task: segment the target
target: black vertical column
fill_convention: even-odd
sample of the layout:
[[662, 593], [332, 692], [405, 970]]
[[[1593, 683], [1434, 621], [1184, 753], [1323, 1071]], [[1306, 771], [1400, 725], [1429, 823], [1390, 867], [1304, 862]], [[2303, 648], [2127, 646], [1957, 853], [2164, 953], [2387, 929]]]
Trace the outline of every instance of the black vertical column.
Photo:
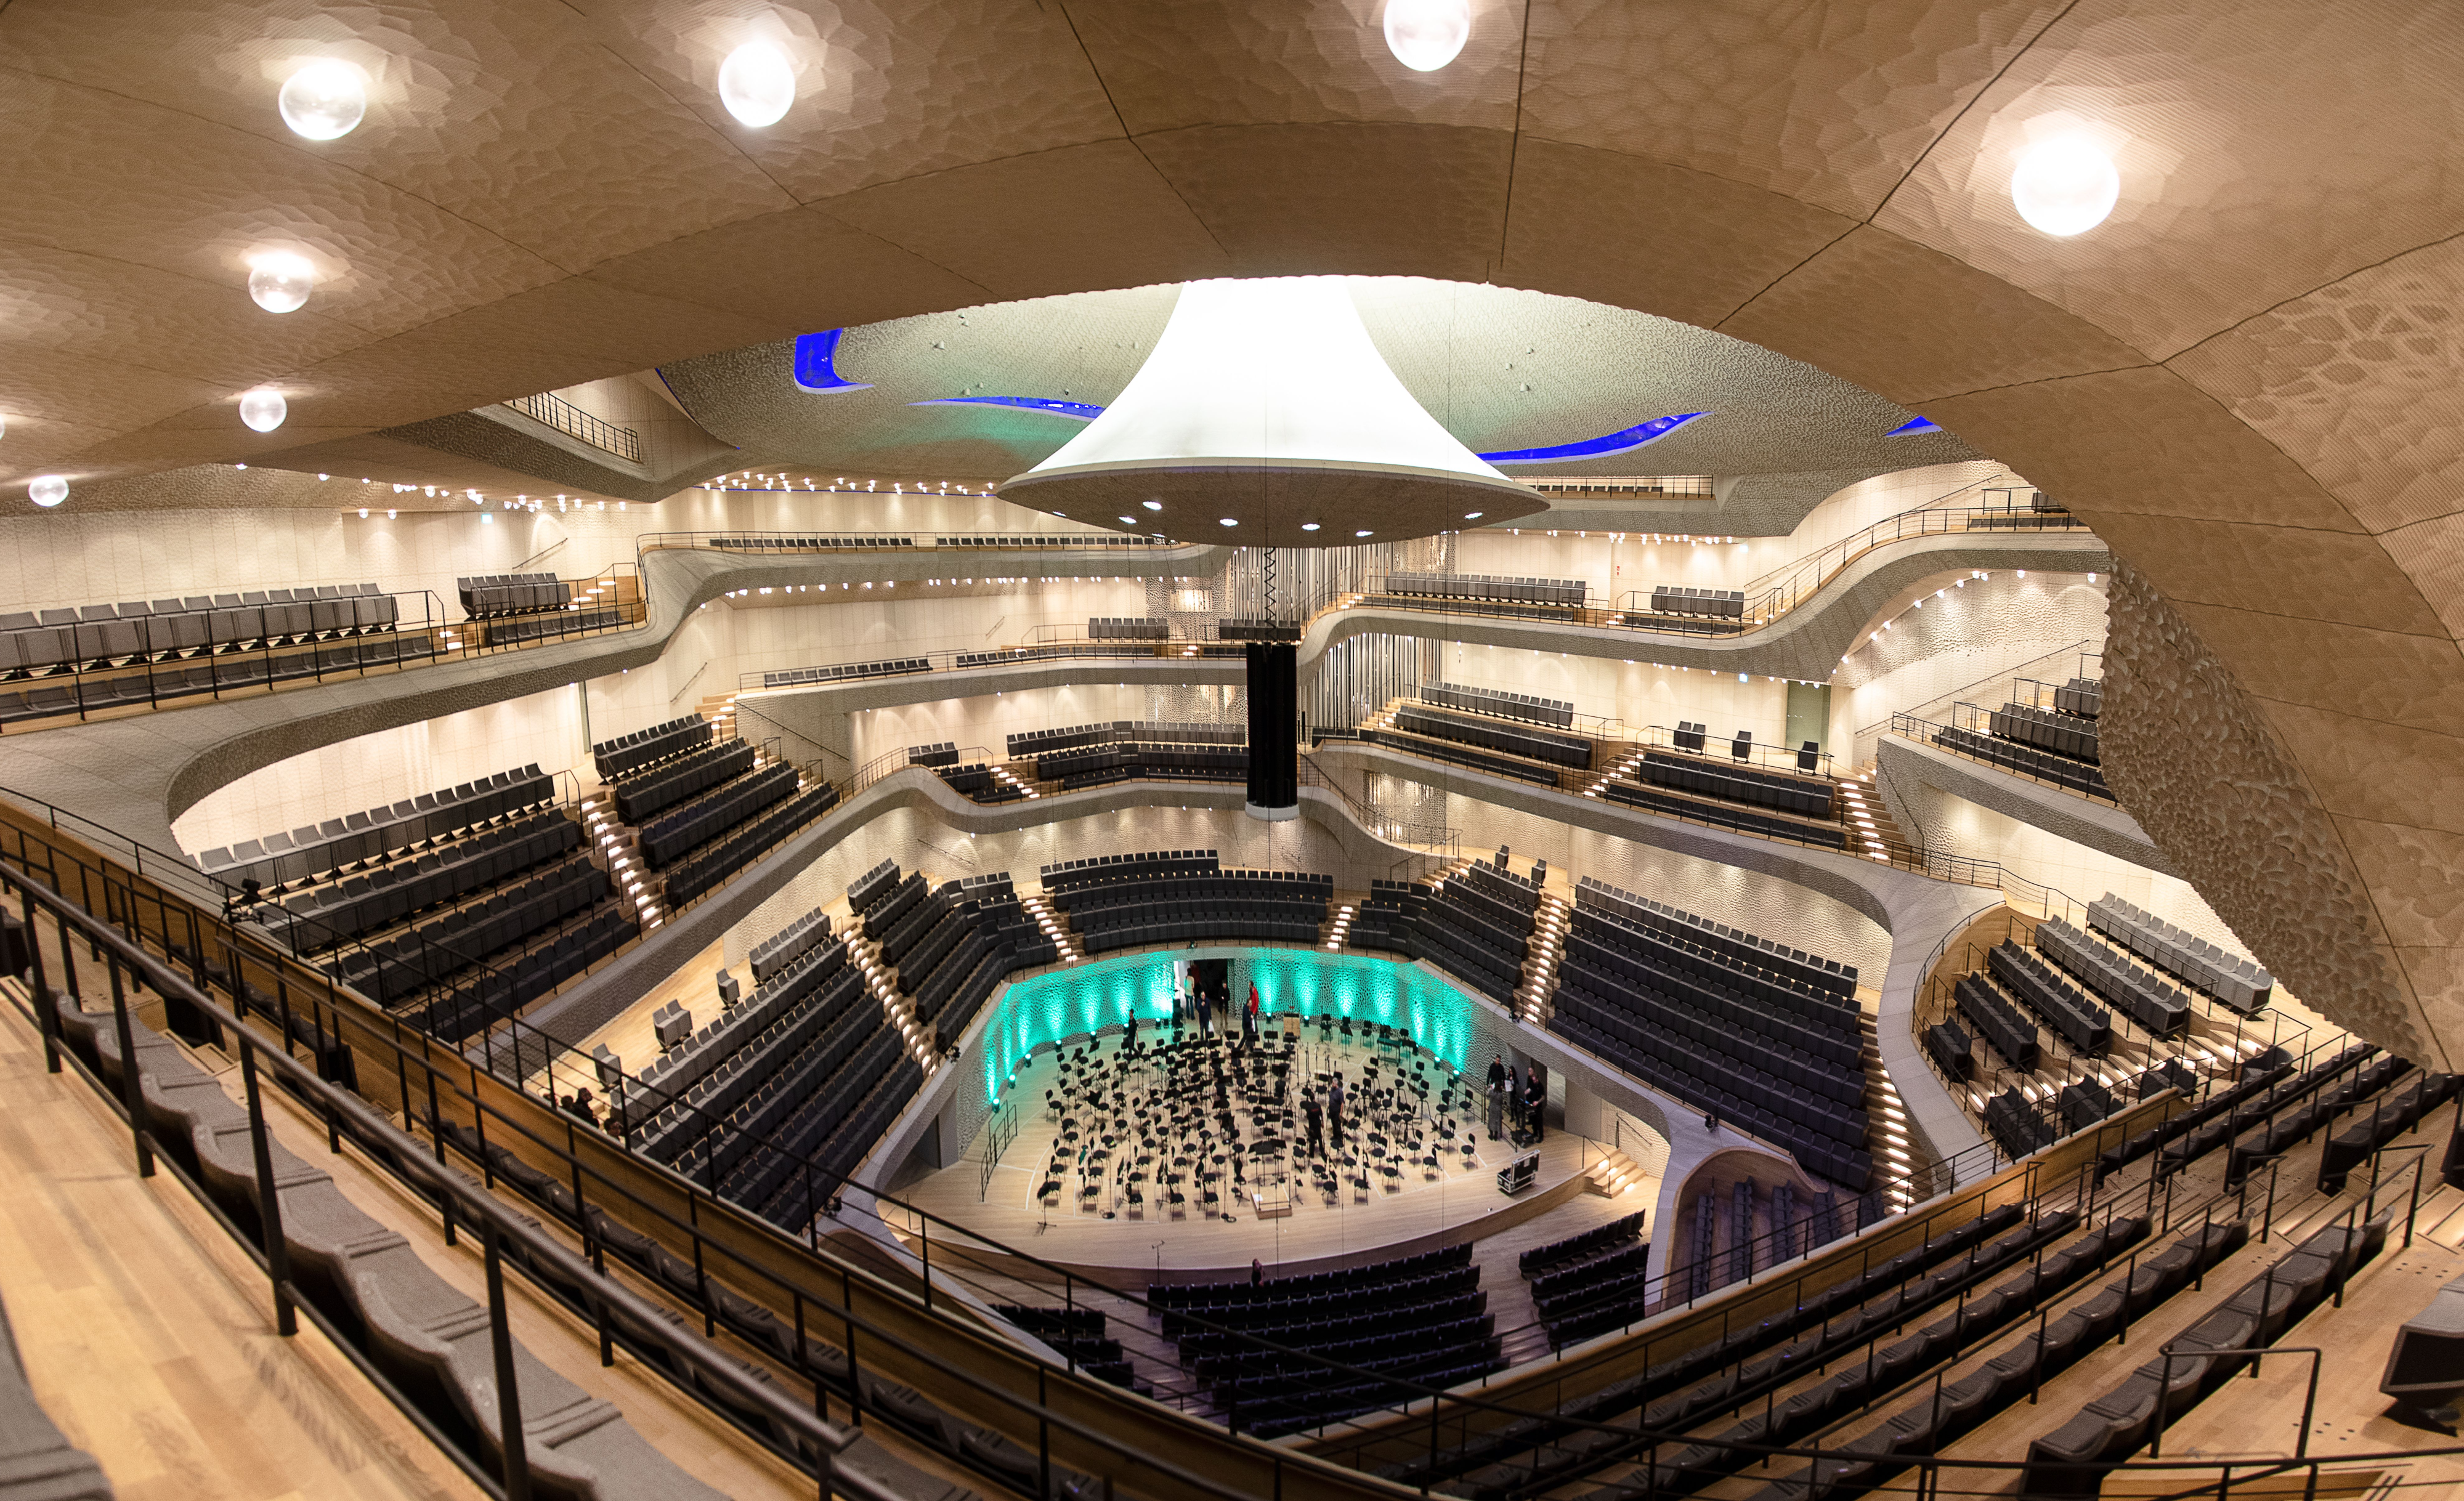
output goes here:
[[1296, 647], [1282, 643], [1250, 642], [1246, 647], [1246, 690], [1248, 723], [1248, 765], [1246, 813], [1258, 819], [1276, 821], [1297, 818]]

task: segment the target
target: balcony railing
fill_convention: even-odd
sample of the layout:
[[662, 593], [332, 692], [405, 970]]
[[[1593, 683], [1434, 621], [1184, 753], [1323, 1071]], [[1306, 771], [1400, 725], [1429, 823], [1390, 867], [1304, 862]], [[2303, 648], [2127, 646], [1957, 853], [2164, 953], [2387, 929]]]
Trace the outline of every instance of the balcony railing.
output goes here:
[[507, 401], [502, 405], [561, 432], [638, 465], [644, 461], [642, 440], [637, 430], [604, 421], [549, 391]]

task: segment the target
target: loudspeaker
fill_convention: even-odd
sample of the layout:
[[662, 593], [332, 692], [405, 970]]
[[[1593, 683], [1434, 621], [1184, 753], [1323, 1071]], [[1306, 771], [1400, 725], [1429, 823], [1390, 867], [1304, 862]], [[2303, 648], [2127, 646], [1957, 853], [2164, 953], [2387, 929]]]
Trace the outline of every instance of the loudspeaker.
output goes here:
[[1246, 810], [1251, 817], [1271, 821], [1288, 820], [1297, 817], [1297, 718], [1296, 649], [1289, 644], [1251, 642], [1245, 646], [1248, 726], [1248, 759]]

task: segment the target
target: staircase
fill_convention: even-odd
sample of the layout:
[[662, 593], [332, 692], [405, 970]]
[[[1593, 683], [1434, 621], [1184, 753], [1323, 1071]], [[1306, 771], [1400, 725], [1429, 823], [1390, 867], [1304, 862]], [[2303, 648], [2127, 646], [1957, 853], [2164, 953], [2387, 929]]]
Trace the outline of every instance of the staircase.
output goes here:
[[582, 797], [580, 806], [586, 841], [598, 864], [607, 870], [618, 891], [620, 903], [629, 908], [637, 922], [647, 931], [661, 922], [664, 882], [645, 867], [640, 858], [637, 830], [618, 819], [613, 789], [603, 786]]
[[1607, 784], [1620, 775], [1629, 775], [1643, 761], [1646, 747], [1637, 743], [1602, 739], [1595, 742], [1594, 770], [1587, 774], [1580, 774], [1587, 783], [1582, 795], [1598, 798]]
[[1855, 778], [1837, 779], [1836, 795], [1850, 835], [1849, 851], [1878, 860], [1887, 860], [1895, 853], [1911, 851], [1914, 846], [1903, 835], [1891, 814], [1887, 803], [1872, 781], [1874, 773], [1870, 770]]
[[1637, 1164], [1620, 1150], [1611, 1149], [1602, 1159], [1585, 1171], [1584, 1192], [1615, 1199], [1640, 1184], [1645, 1177]]
[[1907, 1207], [1918, 1197], [1904, 1180], [1918, 1164], [1906, 1109], [1880, 1057], [1875, 1018], [1871, 1012], [1860, 1015], [1861, 1061], [1867, 1082], [1862, 1105], [1870, 1120], [1869, 1146], [1878, 1179], [1893, 1181], [1885, 1192], [1887, 1213]]
[[869, 988], [882, 1006], [892, 1026], [901, 1033], [909, 1050], [930, 1076], [936, 1063], [934, 1051], [935, 1032], [916, 1018], [912, 1001], [897, 988], [896, 972], [883, 961], [879, 943], [863, 935], [860, 924], [851, 927], [847, 938], [849, 958], [863, 972]]
[[1018, 894], [1022, 905], [1034, 918], [1043, 934], [1054, 942], [1059, 952], [1059, 962], [1066, 965], [1083, 961], [1085, 954], [1076, 941], [1066, 916], [1052, 908], [1041, 891], [1031, 893], [1020, 891]]
[[1338, 950], [1347, 944], [1349, 925], [1358, 907], [1358, 900], [1344, 900], [1339, 897], [1330, 904], [1328, 919], [1322, 924], [1318, 938], [1319, 946], [1331, 950]]
[[1563, 960], [1565, 941], [1571, 927], [1571, 903], [1544, 891], [1535, 909], [1529, 953], [1523, 969], [1523, 981], [1514, 993], [1516, 1016], [1532, 1025], [1540, 1026], [1553, 1010], [1552, 1000]]

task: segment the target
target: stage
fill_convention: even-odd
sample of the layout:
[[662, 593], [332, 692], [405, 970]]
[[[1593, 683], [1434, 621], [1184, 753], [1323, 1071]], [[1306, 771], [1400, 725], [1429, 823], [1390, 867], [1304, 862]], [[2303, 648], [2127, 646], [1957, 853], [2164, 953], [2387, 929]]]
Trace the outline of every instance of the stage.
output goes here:
[[[1485, 1088], [1396, 1031], [1327, 1035], [1312, 1017], [1285, 1033], [1276, 1017], [1267, 1036], [1252, 1046], [1186, 1034], [1176, 1051], [1165, 1029], [1146, 1027], [1140, 1051], [1125, 1056], [1118, 1031], [1059, 1052], [1046, 1047], [1021, 1067], [1005, 1094], [1015, 1101], [1016, 1133], [987, 1175], [982, 1158], [991, 1138], [980, 1135], [965, 1159], [903, 1187], [900, 1199], [1043, 1260], [1115, 1284], [1245, 1276], [1253, 1258], [1279, 1276], [1386, 1259], [1493, 1234], [1577, 1199], [1601, 1149], [1586, 1139], [1552, 1130], [1537, 1147], [1533, 1181], [1509, 1199], [1499, 1190], [1497, 1174], [1521, 1153], [1485, 1132]], [[1309, 1153], [1302, 1093], [1339, 1071], [1349, 1091], [1345, 1157]], [[1173, 1205], [1160, 1180], [1178, 1159], [1183, 1203]]]

